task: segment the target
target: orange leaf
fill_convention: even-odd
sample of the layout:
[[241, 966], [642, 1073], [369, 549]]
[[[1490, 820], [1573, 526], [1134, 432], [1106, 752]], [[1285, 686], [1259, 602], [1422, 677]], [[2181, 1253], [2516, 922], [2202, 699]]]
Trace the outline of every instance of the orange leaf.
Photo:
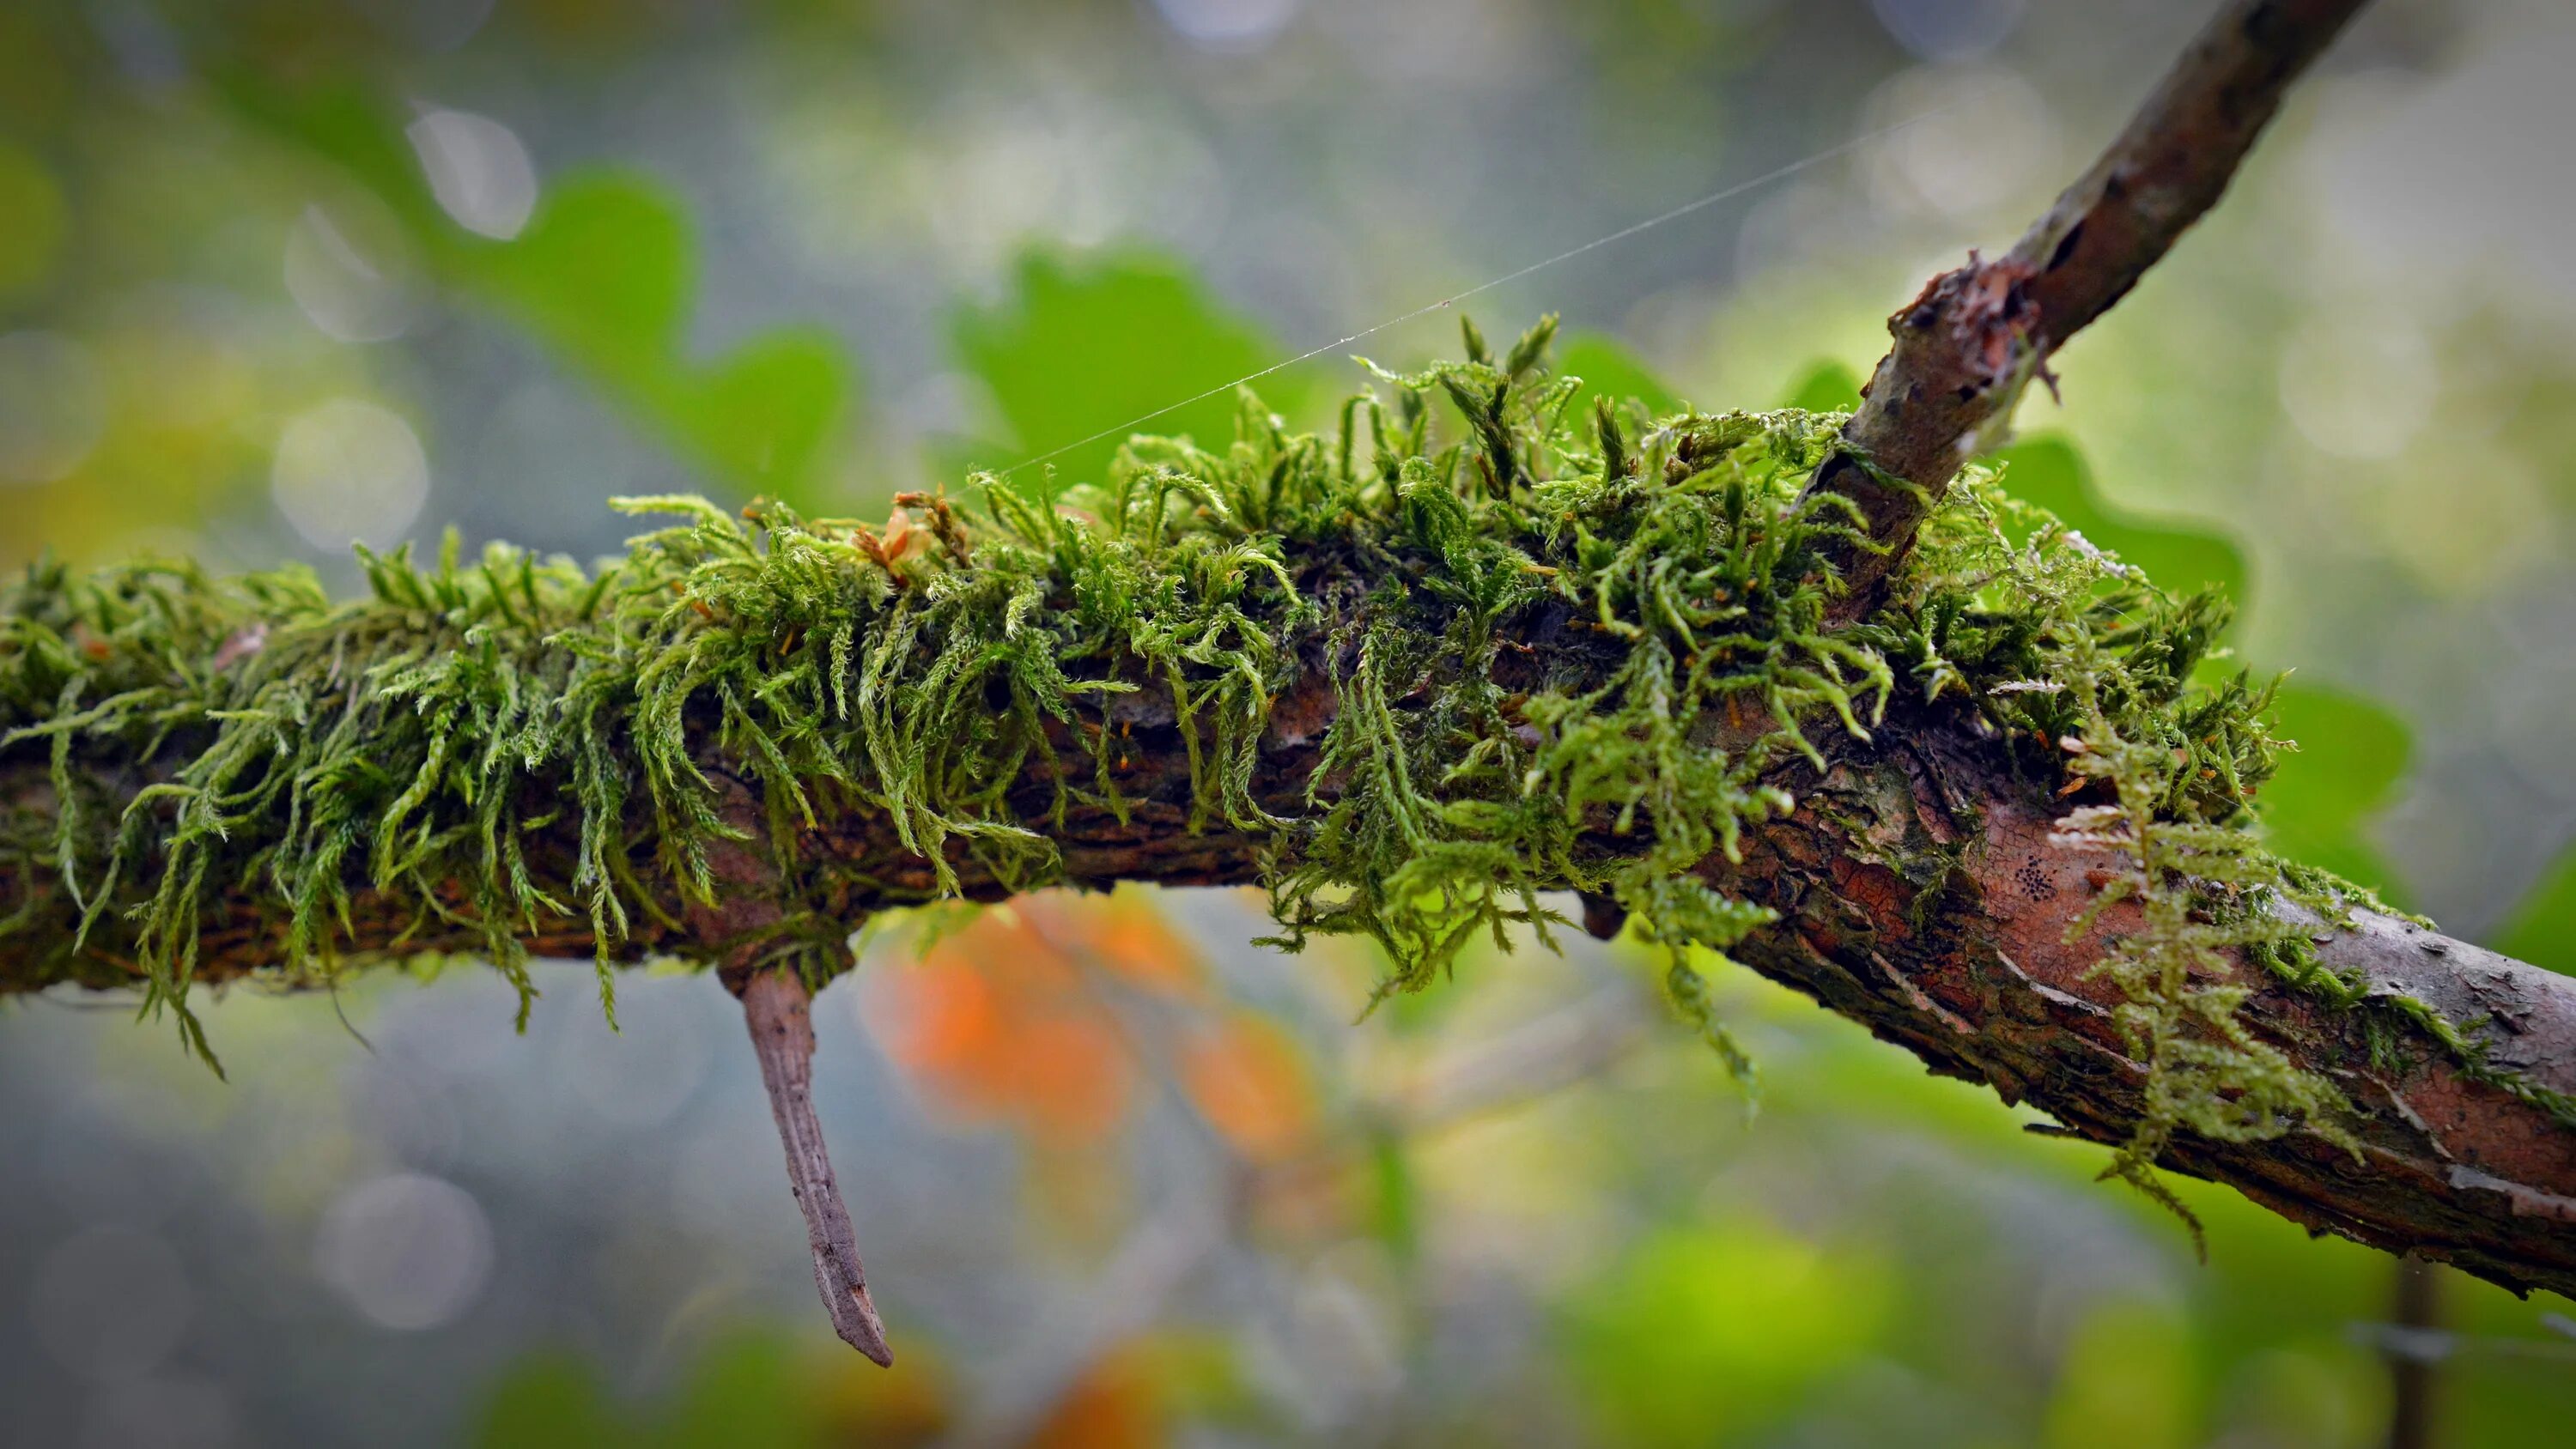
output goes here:
[[1289, 1155], [1309, 1138], [1315, 1115], [1313, 1094], [1305, 1066], [1289, 1036], [1262, 1018], [1238, 1013], [1204, 1031], [1184, 1047], [1180, 1067], [1183, 1084], [1203, 1115], [1247, 1158], [1269, 1162]]

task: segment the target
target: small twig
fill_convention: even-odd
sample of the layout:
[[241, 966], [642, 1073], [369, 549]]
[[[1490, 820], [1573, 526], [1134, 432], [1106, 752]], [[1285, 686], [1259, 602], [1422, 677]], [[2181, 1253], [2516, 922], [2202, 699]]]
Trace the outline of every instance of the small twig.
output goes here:
[[807, 1224], [817, 1288], [838, 1336], [878, 1365], [891, 1368], [893, 1359], [881, 1319], [869, 1295], [849, 1216], [830, 1164], [812, 1100], [811, 1062], [815, 1047], [808, 987], [794, 970], [766, 970], [750, 977], [739, 992], [784, 1151], [791, 1185]]
[[2004, 256], [1984, 260], [1972, 251], [1968, 265], [1933, 279], [1916, 300], [1889, 319], [1893, 342], [1842, 434], [1843, 445], [1818, 471], [1809, 490], [1848, 498], [1864, 515], [1870, 544], [1843, 549], [1834, 560], [1849, 591], [1835, 612], [1848, 621], [1873, 610], [1953, 474], [1997, 438], [2030, 379], [2046, 379], [2049, 354], [2125, 295], [2222, 193], [2294, 82], [2367, 0], [2226, 0], [2100, 158]]

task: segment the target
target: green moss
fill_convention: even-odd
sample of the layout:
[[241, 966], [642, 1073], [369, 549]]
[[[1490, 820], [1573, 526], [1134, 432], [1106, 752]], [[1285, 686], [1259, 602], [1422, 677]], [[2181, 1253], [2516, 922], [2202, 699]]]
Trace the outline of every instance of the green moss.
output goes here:
[[[2335, 899], [2254, 847], [2246, 805], [2274, 758], [2258, 687], [2190, 683], [2226, 618], [2213, 596], [2176, 600], [1970, 469], [1937, 511], [1887, 607], [1860, 627], [1828, 629], [1832, 549], [1861, 539], [1847, 503], [1800, 490], [1833, 443], [1839, 414], [1625, 413], [1546, 369], [1549, 322], [1497, 357], [1468, 329], [1468, 358], [1407, 376], [1376, 370], [1328, 436], [1297, 434], [1246, 394], [1229, 445], [1132, 438], [1101, 481], [1031, 498], [979, 477], [964, 504], [910, 494], [882, 530], [757, 504], [738, 519], [690, 497], [624, 501], [629, 511], [677, 516], [595, 572], [495, 544], [468, 562], [452, 540], [434, 566], [367, 554], [368, 596], [336, 604], [300, 570], [217, 580], [184, 565], [136, 564], [89, 576], [38, 566], [0, 599], [0, 753], [44, 752], [56, 799], [0, 821], [0, 848], [60, 887], [22, 900], [0, 930], [69, 957], [111, 921], [130, 934], [148, 994], [204, 1050], [187, 1002], [211, 905], [226, 896], [267, 914], [282, 977], [326, 980], [349, 968], [360, 908], [416, 933], [473, 934], [526, 994], [522, 937], [589, 934], [605, 967], [648, 922], [717, 893], [715, 854], [736, 837], [709, 761], [760, 794], [771, 853], [789, 875], [786, 920], [749, 946], [818, 974], [840, 969], [850, 922], [814, 910], [855, 884], [799, 845], [818, 821], [872, 811], [955, 892], [964, 860], [1013, 890], [1061, 878], [1056, 844], [1026, 823], [1028, 779], [1048, 781], [1054, 809], [1127, 811], [1117, 778], [1131, 727], [1176, 728], [1191, 764], [1190, 824], [1267, 839], [1279, 941], [1363, 933], [1388, 952], [1390, 992], [1425, 985], [1477, 936], [1556, 925], [1540, 894], [1571, 887], [1613, 898], [1665, 953], [1676, 1008], [1738, 1067], [1699, 967], [1772, 917], [1690, 871], [1794, 803], [1785, 786], [1829, 732], [1865, 737], [1900, 691], [1959, 700], [2014, 735], [2065, 746], [2061, 765], [2091, 790], [2067, 830], [2131, 862], [2103, 899], [2136, 899], [2150, 928], [2109, 947], [2103, 967], [2131, 1000], [2121, 1019], [2150, 1070], [2147, 1120], [2111, 1169], [2160, 1195], [2148, 1168], [2177, 1128], [2236, 1138], [2331, 1126], [2339, 1099], [2235, 1021], [2241, 989], [2195, 982], [2221, 951], [2248, 950], [2295, 979], [2320, 973], [2269, 901]], [[1257, 797], [1254, 764], [1280, 692], [1321, 670], [1339, 698], [1304, 800]]]
[[1887, 644], [1933, 692], [1964, 689], [1995, 724], [2059, 753], [2074, 802], [2053, 838], [2102, 853], [2120, 864], [2068, 931], [2070, 942], [2090, 934], [2113, 905], [2133, 904], [2141, 927], [2110, 941], [2097, 967], [2127, 998], [2116, 1017], [2146, 1075], [2142, 1120], [2103, 1173], [2129, 1182], [2200, 1229], [2152, 1168], [2179, 1128], [2219, 1141], [2263, 1140], [2302, 1126], [2356, 1153], [2360, 1145], [2339, 1125], [2347, 1105], [2339, 1089], [2254, 1035], [2237, 1014], [2252, 988], [2235, 980], [2229, 958], [2241, 955], [2330, 998], [2350, 989], [2318, 966], [2303, 927], [2274, 907], [2287, 900], [2336, 920], [2353, 904], [2377, 906], [2364, 892], [2282, 862], [2261, 847], [2250, 806], [2283, 746], [2268, 729], [2271, 690], [2241, 673], [2216, 685], [2196, 684], [2226, 622], [2226, 602], [2213, 591], [2175, 600], [2053, 518], [1973, 476], [1928, 527], [1921, 560], [1908, 579], [1918, 625]]

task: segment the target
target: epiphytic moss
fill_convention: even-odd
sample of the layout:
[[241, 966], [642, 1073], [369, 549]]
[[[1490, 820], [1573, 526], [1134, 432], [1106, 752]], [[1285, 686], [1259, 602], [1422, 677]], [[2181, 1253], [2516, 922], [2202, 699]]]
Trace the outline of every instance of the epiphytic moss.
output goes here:
[[2271, 691], [2243, 674], [2199, 685], [2226, 617], [2226, 601], [2208, 593], [2178, 601], [2044, 514], [2013, 501], [1973, 474], [1927, 531], [1921, 562], [1908, 579], [1917, 624], [1887, 641], [1931, 692], [1964, 690], [2000, 728], [2025, 733], [2062, 754], [2069, 792], [2087, 797], [2060, 820], [2055, 839], [2104, 852], [2120, 864], [2068, 932], [2081, 940], [2114, 904], [2134, 903], [2142, 927], [2109, 942], [2097, 970], [2123, 991], [2118, 1022], [2146, 1071], [2143, 1116], [2106, 1169], [2182, 1217], [2200, 1243], [2200, 1224], [2152, 1170], [2178, 1128], [2227, 1142], [2271, 1138], [2300, 1125], [2357, 1154], [2360, 1146], [2341, 1126], [2342, 1092], [2255, 1035], [2237, 1014], [2252, 988], [2234, 980], [2226, 957], [2240, 953], [2311, 989], [2349, 990], [2319, 964], [2301, 920], [2276, 908], [2285, 901], [2326, 919], [2373, 900], [2356, 888], [2288, 865], [2261, 849], [2248, 808], [2281, 749], [2266, 725]]
[[[1377, 370], [1326, 435], [1297, 434], [1246, 394], [1230, 444], [1136, 437], [1102, 481], [1030, 497], [982, 477], [962, 501], [908, 494], [882, 527], [665, 497], [620, 506], [680, 518], [594, 571], [494, 544], [477, 559], [364, 555], [369, 595], [338, 604], [299, 569], [221, 580], [184, 565], [32, 569], [0, 599], [0, 759], [43, 757], [51, 791], [6, 802], [0, 847], [27, 886], [0, 928], [42, 959], [13, 972], [29, 984], [82, 974], [83, 940], [124, 922], [151, 1009], [168, 1008], [203, 1052], [186, 997], [218, 899], [270, 921], [278, 975], [334, 979], [369, 911], [375, 940], [470, 934], [526, 994], [525, 940], [591, 939], [605, 968], [645, 919], [716, 894], [713, 853], [738, 833], [710, 768], [758, 791], [774, 856], [820, 901], [831, 864], [800, 855], [801, 832], [825, 817], [876, 811], [952, 892], [963, 860], [1011, 890], [1060, 878], [1058, 849], [1012, 794], [1041, 779], [1059, 824], [1070, 806], [1123, 813], [1118, 765], [1137, 721], [1175, 729], [1189, 754], [1190, 822], [1267, 839], [1280, 941], [1361, 932], [1388, 951], [1391, 991], [1428, 982], [1477, 934], [1552, 923], [1540, 893], [1571, 887], [1614, 899], [1668, 956], [1674, 1002], [1736, 1064], [1691, 952], [1722, 950], [1771, 918], [1688, 869], [1794, 803], [1785, 784], [1827, 731], [1865, 736], [1900, 690], [1963, 697], [2000, 728], [2060, 746], [2062, 768], [2102, 787], [2066, 828], [2131, 863], [2104, 896], [2137, 900], [2150, 926], [2105, 954], [2149, 1081], [2147, 1120], [2111, 1169], [2160, 1195], [2148, 1168], [2175, 1129], [2242, 1138], [2331, 1123], [2338, 1098], [2236, 1023], [2237, 990], [2194, 983], [2193, 967], [2238, 948], [2331, 995], [2275, 897], [2338, 910], [2334, 892], [2262, 855], [2247, 830], [2247, 802], [2273, 762], [2260, 688], [2192, 682], [2225, 619], [2219, 600], [2173, 599], [1969, 470], [1935, 514], [1885, 609], [1861, 626], [1829, 628], [1830, 548], [1859, 540], [1847, 503], [1800, 495], [1841, 420], [1816, 414], [1569, 414], [1577, 383], [1549, 375], [1547, 322], [1498, 357], [1468, 328], [1466, 358], [1405, 376]], [[1338, 700], [1304, 799], [1263, 798], [1254, 768], [1280, 692], [1321, 670]], [[835, 971], [851, 921], [792, 910], [754, 946], [766, 959]], [[569, 861], [534, 862], [535, 842], [566, 839]]]

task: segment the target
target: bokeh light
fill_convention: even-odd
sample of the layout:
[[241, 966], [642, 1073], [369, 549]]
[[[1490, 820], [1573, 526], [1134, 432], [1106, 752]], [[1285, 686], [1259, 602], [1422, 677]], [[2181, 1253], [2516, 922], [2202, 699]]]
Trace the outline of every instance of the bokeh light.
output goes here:
[[27, 330], [0, 335], [0, 484], [34, 484], [55, 481], [75, 469], [96, 444], [106, 423], [107, 399], [104, 381], [86, 348], [69, 337], [45, 331]]
[[2340, 306], [2314, 315], [2293, 334], [2278, 363], [2279, 396], [2288, 419], [2310, 445], [2338, 457], [2361, 459], [2393, 458], [2413, 442], [2432, 417], [2438, 400], [2439, 374], [2425, 338], [2404, 319], [2364, 318]]
[[400, 1173], [370, 1179], [349, 1189], [329, 1209], [315, 1237], [314, 1268], [365, 1321], [389, 1330], [420, 1331], [443, 1327], [471, 1309], [489, 1281], [495, 1257], [489, 1221], [474, 1197], [452, 1183], [424, 1174]]
[[537, 203], [538, 187], [533, 163], [515, 132], [490, 118], [456, 110], [429, 109], [409, 125], [407, 135], [417, 151], [437, 201], [461, 228], [496, 241], [514, 238], [525, 227]]
[[335, 211], [318, 204], [307, 207], [288, 233], [284, 256], [284, 281], [288, 292], [318, 330], [342, 342], [376, 342], [402, 335], [420, 304], [407, 245], [396, 224], [380, 204], [353, 199]]
[[1928, 60], [1950, 62], [1976, 59], [1995, 51], [2023, 20], [2029, 0], [1870, 0], [1871, 7], [1890, 35], [1913, 54]]
[[1968, 66], [1910, 68], [1885, 82], [1872, 94], [1865, 113], [1873, 127], [1900, 127], [1872, 148], [1873, 194], [1879, 204], [1898, 213], [1927, 212], [1946, 219], [1974, 219], [2005, 202], [2017, 202], [2055, 183], [2058, 163], [2052, 120], [2045, 101], [2030, 84], [2009, 70]]
[[429, 491], [429, 467], [418, 436], [401, 417], [379, 404], [352, 398], [334, 398], [295, 416], [280, 433], [271, 474], [272, 495], [280, 512], [301, 536], [318, 549], [340, 550], [353, 540], [382, 548], [397, 540], [419, 515]]
[[1193, 43], [1218, 51], [1251, 51], [1269, 42], [1288, 26], [1299, 8], [1300, 0], [1151, 0], [1151, 4], [1176, 33]]

